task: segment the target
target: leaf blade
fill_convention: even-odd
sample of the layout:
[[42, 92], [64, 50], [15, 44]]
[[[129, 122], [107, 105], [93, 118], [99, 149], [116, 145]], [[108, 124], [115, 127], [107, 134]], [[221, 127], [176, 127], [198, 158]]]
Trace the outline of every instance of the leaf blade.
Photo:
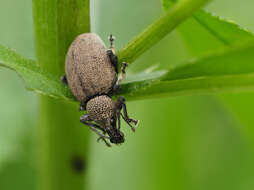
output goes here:
[[199, 24], [208, 30], [211, 34], [215, 35], [217, 39], [221, 41], [226, 45], [231, 46], [229, 45], [234, 45], [240, 43], [246, 42], [254, 39], [254, 35], [249, 31], [248, 30], [243, 28], [239, 25], [235, 23], [232, 21], [227, 20], [219, 16], [213, 14], [203, 9], [202, 9], [198, 11], [192, 16], [198, 21]]
[[27, 59], [19, 55], [12, 50], [1, 45], [0, 46], [0, 66], [3, 66], [11, 69], [16, 71], [21, 77], [25, 82], [28, 90], [36, 91], [42, 94], [57, 98], [61, 98], [69, 100], [74, 100], [74, 98], [67, 87], [60, 83], [60, 79], [45, 71], [38, 67], [35, 61]]
[[254, 40], [250, 43], [244, 43], [243, 45], [231, 48], [224, 49], [212, 54], [193, 60], [175, 68], [166, 74], [158, 81], [146, 81], [142, 83], [136, 82], [131, 85], [125, 84], [121, 93], [128, 97], [130, 99], [136, 99], [157, 97], [186, 95], [203, 94], [227, 92], [234, 92], [249, 91], [254, 89]]
[[[217, 49], [223, 47], [236, 45], [240, 43], [246, 42], [254, 39], [254, 34], [238, 25], [232, 21], [229, 21], [225, 19], [215, 15], [203, 9], [199, 9], [201, 10], [195, 12], [192, 17], [188, 19], [185, 23], [178, 27], [179, 32], [183, 38], [188, 48], [192, 55], [197, 56]], [[179, 0], [162, 0], [163, 7], [165, 11], [169, 9], [174, 3]]]
[[117, 56], [119, 57], [119, 63], [126, 62], [131, 63], [134, 61], [146, 51], [152, 47], [166, 36], [170, 32], [174, 29], [181, 23], [185, 20], [201, 7], [212, 0], [182, 0], [184, 1], [177, 2], [174, 6], [158, 19], [155, 21], [142, 32], [131, 40], [128, 44], [117, 52]]
[[[134, 100], [159, 97], [171, 96], [188, 95], [227, 92], [237, 92], [254, 90], [254, 41], [237, 46], [224, 49], [217, 52], [188, 62], [169, 71], [161, 71], [138, 74], [131, 77], [122, 83], [120, 91], [117, 95], [122, 95], [128, 98], [128, 100]], [[28, 89], [49, 96], [56, 98], [60, 98], [72, 101], [76, 101], [75, 100], [68, 87], [67, 87], [61, 83], [60, 79], [44, 71], [36, 65], [34, 61], [25, 59], [9, 49], [2, 46], [0, 46], [0, 66], [4, 66], [15, 70], [25, 81]]]

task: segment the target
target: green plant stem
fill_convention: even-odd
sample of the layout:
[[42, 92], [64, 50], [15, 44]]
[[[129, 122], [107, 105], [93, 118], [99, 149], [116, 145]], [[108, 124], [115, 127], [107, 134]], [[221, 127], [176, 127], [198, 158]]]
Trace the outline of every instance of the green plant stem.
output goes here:
[[120, 62], [126, 62], [130, 63], [134, 61], [141, 55], [146, 51], [153, 46], [162, 39], [177, 26], [181, 23], [187, 18], [195, 11], [210, 1], [211, 0], [182, 0], [174, 5], [174, 6], [161, 17], [147, 28], [141, 33], [132, 40], [122, 49], [117, 52], [118, 57]]
[[[86, 170], [86, 164], [88, 148], [88, 130], [83, 126], [79, 122], [78, 106], [62, 101], [53, 99], [48, 97], [40, 96], [39, 101], [38, 137], [39, 141], [38, 149], [39, 184], [40, 190], [75, 190], [84, 189], [84, 178]], [[78, 34], [90, 31], [89, 8], [89, 0], [66, 0], [62, 1], [54, 0], [33, 0], [33, 7], [37, 60], [40, 66], [45, 70], [52, 73], [58, 77], [64, 74], [65, 55], [70, 44]]]

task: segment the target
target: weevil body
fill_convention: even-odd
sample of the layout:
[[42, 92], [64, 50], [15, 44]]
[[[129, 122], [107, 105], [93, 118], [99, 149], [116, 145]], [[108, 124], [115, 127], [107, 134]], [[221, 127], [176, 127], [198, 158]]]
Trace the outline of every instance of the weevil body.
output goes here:
[[71, 45], [67, 54], [66, 59], [65, 71], [69, 86], [74, 96], [81, 102], [86, 102], [90, 98], [96, 95], [104, 94], [108, 94], [116, 83], [117, 79], [117, 74], [114, 67], [111, 62], [109, 57], [106, 53], [107, 50], [102, 40], [96, 34], [90, 33], [86, 33], [78, 36], [75, 40]]
[[122, 117], [127, 123], [133, 131], [135, 130], [132, 124], [137, 125], [138, 121], [133, 119], [129, 118], [124, 98], [120, 96], [116, 102], [113, 101], [111, 97], [119, 88], [119, 84], [125, 74], [126, 63], [123, 63], [122, 74], [120, 78], [118, 78], [118, 59], [114, 53], [113, 38], [110, 34], [110, 49], [107, 50], [102, 40], [96, 34], [90, 33], [86, 33], [78, 36], [71, 45], [66, 56], [65, 69], [66, 75], [62, 76], [62, 81], [69, 86], [73, 94], [80, 103], [80, 111], [87, 110], [87, 114], [83, 115], [80, 119], [81, 122], [87, 125], [99, 136], [98, 140], [102, 139], [109, 147], [110, 145], [107, 141], [108, 138], [112, 144], [119, 144], [124, 142], [124, 135], [120, 130], [120, 118]]

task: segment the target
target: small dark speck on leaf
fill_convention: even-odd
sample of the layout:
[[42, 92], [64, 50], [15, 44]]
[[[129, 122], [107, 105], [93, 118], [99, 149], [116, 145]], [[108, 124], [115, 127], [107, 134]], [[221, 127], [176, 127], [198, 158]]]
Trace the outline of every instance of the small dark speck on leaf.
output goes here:
[[86, 165], [85, 167], [85, 161], [83, 157], [81, 156], [74, 156], [71, 161], [72, 168], [78, 173], [83, 173], [85, 169]]

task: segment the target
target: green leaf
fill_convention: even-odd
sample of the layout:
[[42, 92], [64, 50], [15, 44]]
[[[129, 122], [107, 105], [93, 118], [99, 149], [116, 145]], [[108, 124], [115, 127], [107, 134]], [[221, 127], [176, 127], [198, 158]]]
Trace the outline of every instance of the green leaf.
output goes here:
[[152, 80], [148, 80], [140, 82], [130, 83], [124, 84], [121, 93], [128, 97], [128, 99], [140, 99], [164, 96], [189, 95], [209, 93], [230, 92], [236, 92], [254, 90], [254, 40], [252, 42], [235, 47], [223, 49], [217, 52], [188, 62], [171, 70], [171, 71], [167, 73], [159, 80], [154, 81]]
[[[249, 31], [243, 28], [236, 24], [232, 21], [228, 21], [218, 16], [213, 15], [207, 11], [202, 9], [195, 12], [191, 18], [190, 18], [178, 28], [178, 30], [185, 41], [187, 46], [192, 54], [196, 56], [201, 55], [207, 52], [210, 52], [217, 49], [221, 47], [230, 46], [249, 41], [254, 39], [254, 35]], [[164, 10], [168, 10], [176, 1], [172, 0], [163, 0], [163, 6]]]
[[[41, 94], [56, 98], [60, 98], [72, 101], [75, 101], [75, 99], [71, 92], [69, 88], [62, 83], [59, 78], [41, 69], [36, 63], [36, 62], [25, 58], [19, 55], [12, 50], [0, 45], [0, 65], [11, 69], [16, 71], [24, 80], [26, 84], [27, 89], [34, 91]], [[134, 85], [133, 88], [137, 89], [136, 83], [147, 84], [147, 81], [152, 82], [159, 79], [166, 74], [166, 71], [158, 71], [154, 72], [145, 72], [127, 76], [126, 80], [122, 84], [126, 83], [129, 85], [123, 85], [123, 90], [125, 90], [125, 86], [130, 86]]]
[[[131, 76], [122, 83], [120, 92], [118, 94], [126, 96], [129, 100], [133, 100], [158, 97], [163, 96], [190, 95], [194, 94], [213, 93], [239, 91], [248, 91], [254, 89], [254, 53], [254, 42], [252, 42], [235, 47], [223, 49], [213, 54], [196, 59], [194, 59], [181, 66], [174, 68], [169, 72], [165, 71], [150, 72], [146, 73], [141, 73]], [[26, 82], [28, 89], [50, 96], [58, 98], [62, 98], [70, 100], [75, 100], [68, 88], [61, 83], [60, 79], [57, 78], [39, 68], [34, 61], [27, 60], [8, 49], [0, 45], [0, 65], [16, 70]]]
[[[254, 39], [254, 34], [236, 24], [232, 21], [228, 21], [205, 11], [201, 10], [194, 14], [192, 18], [189, 19], [183, 24], [178, 28], [178, 30], [185, 42], [191, 54], [196, 56], [201, 55], [206, 52], [212, 51], [217, 48], [234, 45], [244, 41], [249, 41]], [[253, 94], [247, 94], [235, 95], [230, 94], [229, 96], [223, 96], [217, 97], [221, 99], [223, 103], [226, 104], [231, 113], [233, 113], [241, 123], [247, 130], [249, 136], [251, 133], [252, 141], [254, 136], [253, 125], [254, 121], [253, 121], [250, 109], [246, 109], [247, 107], [251, 108], [254, 103], [253, 100]], [[163, 6], [166, 11], [171, 5], [173, 1], [167, 0], [163, 0]], [[252, 79], [250, 74], [248, 79], [247, 74], [245, 79], [247, 85], [247, 80], [249, 80], [250, 84]], [[235, 85], [243, 81], [243, 77], [240, 81], [235, 81]], [[246, 62], [242, 61], [242, 65], [246, 65]], [[248, 61], [250, 64], [251, 60]]]
[[209, 2], [211, 0], [182, 0], [176, 4], [163, 15], [149, 26], [141, 33], [135, 37], [124, 47], [117, 52], [119, 58], [120, 64], [124, 61], [130, 63], [134, 61], [141, 55], [157, 43], [162, 39], [176, 27], [202, 6]]
[[254, 63], [253, 65], [254, 56], [253, 52], [254, 48], [254, 44], [252, 40], [252, 43], [246, 43], [243, 45], [235, 47], [228, 49], [229, 48], [223, 49], [211, 55], [205, 56], [198, 59], [194, 59], [183, 65], [179, 66], [175, 68], [165, 76], [164, 80], [175, 80], [192, 78], [201, 77], [220, 76], [231, 75], [237, 75], [242, 74], [253, 73], [254, 69]]
[[243, 28], [232, 21], [228, 21], [225, 19], [215, 15], [213, 15], [207, 11], [203, 10], [201, 10], [196, 12], [193, 16], [198, 22], [199, 24], [205, 28], [212, 34], [220, 41], [224, 43], [222, 44], [229, 45], [234, 45], [240, 42], [241, 43], [249, 41], [253, 39], [254, 39], [254, 38], [253, 34], [249, 31]]
[[21, 56], [17, 54], [12, 50], [0, 45], [0, 66], [3, 66], [11, 69], [16, 71], [24, 80], [26, 84], [26, 86], [28, 90], [32, 90], [42, 94], [57, 98], [62, 98], [70, 100], [74, 100], [74, 98], [69, 89], [64, 85], [60, 82], [60, 79], [47, 72], [40, 69], [34, 61], [27, 59], [26, 59]]

